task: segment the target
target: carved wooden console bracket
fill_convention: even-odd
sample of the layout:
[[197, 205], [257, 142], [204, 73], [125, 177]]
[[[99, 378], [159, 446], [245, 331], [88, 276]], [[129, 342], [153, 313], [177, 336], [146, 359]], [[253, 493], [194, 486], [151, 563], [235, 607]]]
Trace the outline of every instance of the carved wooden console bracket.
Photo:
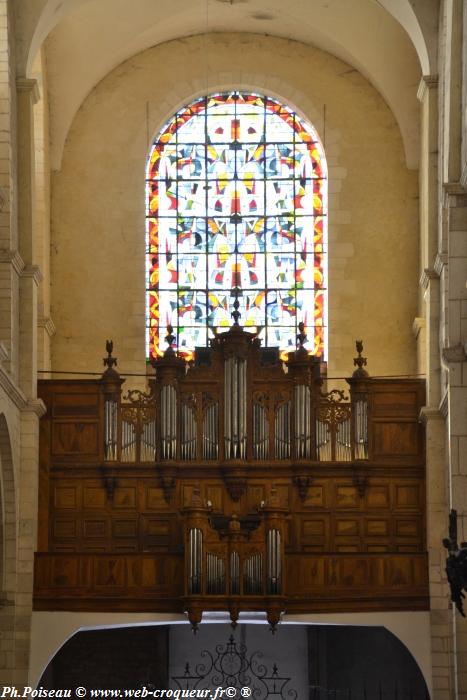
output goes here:
[[353, 478], [353, 482], [357, 489], [358, 494], [361, 499], [365, 496], [366, 489], [368, 484], [368, 480], [367, 477], [363, 476], [359, 476], [355, 474]]
[[247, 477], [244, 468], [233, 465], [223, 468], [223, 479], [230, 497], [234, 502], [238, 502], [246, 492], [247, 486]]
[[297, 488], [301, 501], [304, 502], [308, 495], [308, 490], [312, 483], [313, 479], [306, 475], [300, 474], [302, 475], [296, 475], [293, 480], [294, 484]]
[[176, 490], [177, 483], [177, 479], [175, 474], [173, 470], [167, 469], [160, 467], [160, 481], [164, 496], [164, 499], [169, 506]]

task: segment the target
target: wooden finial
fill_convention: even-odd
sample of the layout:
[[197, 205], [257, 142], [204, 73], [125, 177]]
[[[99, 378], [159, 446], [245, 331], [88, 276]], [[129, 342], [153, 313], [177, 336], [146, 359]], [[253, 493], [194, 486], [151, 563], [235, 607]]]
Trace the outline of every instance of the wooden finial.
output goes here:
[[239, 303], [240, 290], [238, 286], [235, 286], [232, 291], [235, 298], [235, 300], [233, 304], [234, 310], [231, 314], [231, 316], [234, 320], [234, 326], [239, 326], [239, 320], [242, 314], [239, 312], [240, 302]]
[[112, 356], [113, 348], [113, 340], [106, 340], [106, 345], [107, 357], [103, 358], [103, 363], [106, 368], [103, 374], [103, 378], [110, 379], [119, 378], [119, 374], [114, 368], [117, 364], [117, 358]]
[[363, 340], [356, 340], [356, 348], [358, 355], [354, 360], [354, 364], [357, 368], [353, 373], [353, 378], [365, 378], [369, 376], [368, 372], [364, 368], [367, 364], [367, 357], [362, 357], [363, 345]]
[[165, 351], [164, 355], [167, 356], [171, 356], [175, 354], [174, 350], [172, 346], [175, 340], [175, 336], [173, 333], [173, 327], [170, 323], [168, 324], [167, 325], [167, 334], [164, 338], [168, 345], [167, 349]]
[[302, 321], [298, 325], [299, 332], [296, 337], [296, 343], [297, 349], [300, 353], [300, 351], [305, 351], [304, 345], [307, 341], [307, 335], [305, 331], [305, 325]]

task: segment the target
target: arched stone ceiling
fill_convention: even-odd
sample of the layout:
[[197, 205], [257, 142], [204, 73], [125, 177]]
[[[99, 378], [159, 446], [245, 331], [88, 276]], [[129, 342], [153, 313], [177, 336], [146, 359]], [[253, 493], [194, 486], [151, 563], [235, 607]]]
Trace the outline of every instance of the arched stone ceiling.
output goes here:
[[416, 167], [418, 160], [418, 123], [419, 107], [416, 94], [421, 75], [432, 72], [433, 51], [424, 39], [436, 25], [438, 0], [374, 0], [278, 0], [173, 0], [169, 3], [155, 0], [32, 0], [31, 11], [26, 13], [27, 0], [23, 0], [18, 22], [23, 39], [21, 44], [25, 74], [31, 74], [34, 57], [45, 39], [51, 112], [51, 159], [53, 168], [59, 168], [64, 143], [73, 118], [86, 96], [105, 75], [123, 61], [145, 49], [172, 39], [208, 32], [230, 31], [263, 33], [312, 44], [333, 54], [361, 72], [379, 91], [392, 110], [402, 132], [408, 167]]

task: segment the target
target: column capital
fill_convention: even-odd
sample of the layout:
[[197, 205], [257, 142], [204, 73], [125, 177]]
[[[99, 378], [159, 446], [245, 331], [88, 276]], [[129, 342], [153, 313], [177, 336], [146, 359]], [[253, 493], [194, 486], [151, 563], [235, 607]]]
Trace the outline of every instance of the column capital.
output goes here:
[[430, 421], [437, 420], [444, 420], [445, 417], [438, 407], [436, 408], [428, 406], [424, 406], [420, 409], [419, 416], [419, 421], [425, 425]]
[[438, 75], [425, 75], [421, 78], [417, 92], [417, 97], [421, 103], [423, 101], [428, 91], [436, 89], [438, 86]]
[[23, 407], [22, 412], [26, 412], [35, 414], [39, 418], [46, 414], [47, 409], [42, 399], [37, 398], [33, 398], [28, 400], [25, 406]]
[[433, 268], [425, 268], [422, 273], [419, 280], [419, 284], [425, 291], [429, 287], [430, 281], [434, 279], [439, 279], [439, 273]]
[[5, 249], [0, 249], [0, 263], [5, 263], [10, 264], [17, 274], [21, 275], [25, 266], [24, 262], [20, 254], [17, 250]]
[[16, 80], [16, 88], [18, 93], [25, 93], [30, 92], [32, 99], [34, 105], [40, 100], [40, 91], [37, 80], [23, 77], [18, 77]]
[[448, 257], [447, 253], [439, 253], [438, 251], [435, 258], [433, 268], [437, 276], [440, 277], [443, 271], [444, 266], [448, 263]]
[[38, 320], [38, 327], [44, 328], [49, 337], [53, 337], [56, 332], [56, 327], [51, 317], [40, 317]]
[[43, 280], [43, 276], [39, 266], [35, 265], [25, 265], [22, 271], [21, 276], [25, 278], [32, 278], [37, 285]]

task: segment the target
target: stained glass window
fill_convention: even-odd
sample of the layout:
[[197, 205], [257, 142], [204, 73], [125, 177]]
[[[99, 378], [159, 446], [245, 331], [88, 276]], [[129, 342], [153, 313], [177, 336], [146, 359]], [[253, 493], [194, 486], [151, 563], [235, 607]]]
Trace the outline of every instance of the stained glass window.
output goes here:
[[202, 97], [180, 110], [165, 126], [151, 148], [147, 171], [147, 339], [149, 357], [156, 357], [164, 353], [167, 324], [173, 325], [178, 352], [190, 360], [196, 346], [205, 346], [216, 331], [226, 330], [233, 323], [232, 314], [235, 299], [239, 301], [240, 324], [258, 332], [264, 346], [278, 346], [283, 355], [294, 349], [298, 323], [304, 321], [308, 337], [307, 350], [322, 356], [326, 348], [326, 220], [327, 208], [326, 165], [322, 146], [314, 129], [289, 108], [269, 97], [236, 91]]

